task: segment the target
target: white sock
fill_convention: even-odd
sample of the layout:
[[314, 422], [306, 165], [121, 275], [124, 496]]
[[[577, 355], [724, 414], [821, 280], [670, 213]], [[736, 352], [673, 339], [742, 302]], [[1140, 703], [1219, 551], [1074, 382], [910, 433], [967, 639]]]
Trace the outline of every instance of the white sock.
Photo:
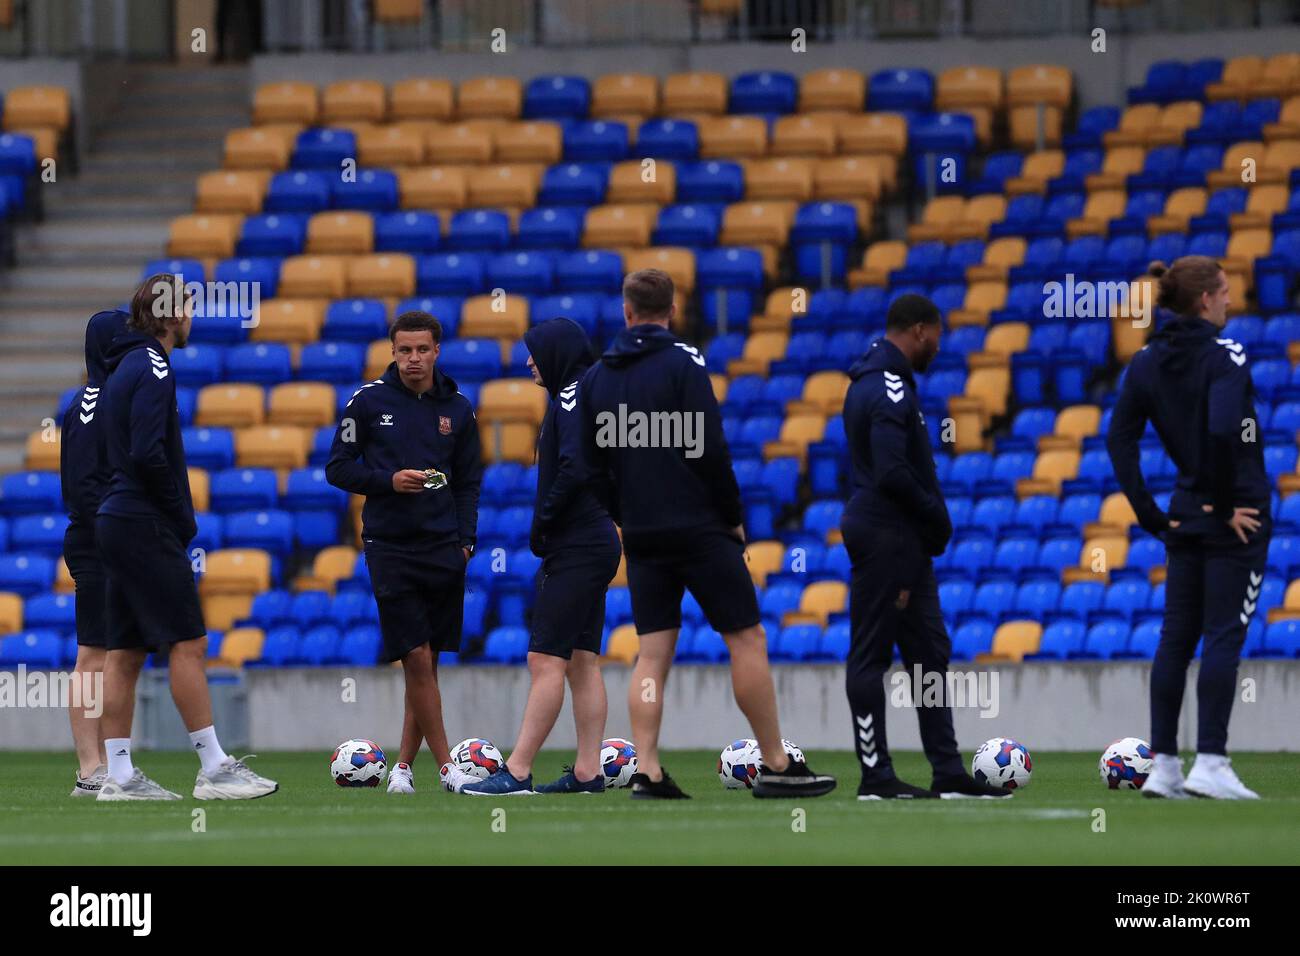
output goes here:
[[108, 762], [107, 769], [109, 779], [119, 785], [127, 783], [133, 775], [134, 769], [131, 757], [131, 743], [129, 738], [106, 738], [104, 744]]
[[1226, 759], [1223, 755], [1214, 754], [1198, 753], [1196, 759], [1197, 763], [1203, 763], [1207, 769], [1214, 770], [1219, 768], [1225, 763]]
[[191, 742], [200, 759], [203, 772], [210, 773], [218, 769], [228, 758], [227, 754], [221, 749], [214, 726], [209, 726], [189, 734]]
[[1177, 755], [1163, 754], [1157, 754], [1154, 756], [1156, 771], [1163, 775], [1172, 775], [1181, 776], [1181, 763], [1180, 759]]

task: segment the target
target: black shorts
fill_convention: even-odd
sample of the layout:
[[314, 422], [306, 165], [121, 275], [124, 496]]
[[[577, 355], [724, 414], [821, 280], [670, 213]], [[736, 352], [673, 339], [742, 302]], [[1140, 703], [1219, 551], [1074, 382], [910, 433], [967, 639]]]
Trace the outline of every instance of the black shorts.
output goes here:
[[423, 552], [407, 552], [367, 548], [365, 555], [373, 592], [376, 600], [383, 643], [384, 661], [398, 661], [420, 646], [430, 645], [435, 653], [460, 650], [465, 584], [465, 561], [462, 550], [455, 544]]
[[538, 574], [529, 647], [529, 651], [569, 659], [575, 649], [600, 654], [604, 625], [606, 592], [617, 571], [622, 549], [612, 523], [608, 527], [608, 540], [572, 547], [564, 547], [546, 557]]
[[106, 647], [110, 650], [142, 649], [159, 652], [181, 642], [206, 636], [206, 630], [190, 560], [184, 545], [169, 524], [161, 518], [113, 516], [99, 516], [96, 522], [96, 536], [100, 555], [107, 574], [106, 617]]
[[721, 527], [690, 533], [677, 532], [653, 537], [638, 535], [634, 544], [625, 538], [629, 587], [634, 621], [638, 635], [680, 628], [683, 591], [688, 589], [698, 602], [710, 626], [721, 634], [731, 633], [759, 624], [760, 616], [756, 594], [741, 542]]
[[74, 523], [67, 526], [64, 542], [64, 559], [75, 584], [75, 615], [77, 642], [79, 646], [103, 648], [106, 644], [106, 607], [107, 581], [102, 560], [98, 551], [94, 526], [90, 524]]

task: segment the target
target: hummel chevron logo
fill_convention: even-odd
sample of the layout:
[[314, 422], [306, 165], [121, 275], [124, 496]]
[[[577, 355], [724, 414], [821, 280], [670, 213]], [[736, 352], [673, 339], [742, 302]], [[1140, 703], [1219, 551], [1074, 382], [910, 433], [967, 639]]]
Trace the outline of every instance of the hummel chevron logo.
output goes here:
[[166, 378], [169, 371], [169, 367], [166, 360], [151, 348], [147, 348], [147, 352], [151, 361], [153, 374], [160, 380]]
[[902, 379], [895, 374], [884, 371], [885, 384], [887, 397], [894, 403], [900, 403], [904, 396], [904, 387]]
[[674, 342], [673, 344], [687, 352], [695, 363], [702, 367], [706, 364], [704, 357], [700, 355], [698, 349], [683, 342]]
[[559, 395], [561, 408], [566, 411], [572, 411], [576, 406], [576, 391], [578, 383], [575, 381], [560, 391]]
[[861, 761], [865, 765], [874, 769], [880, 757], [876, 752], [874, 740], [873, 716], [869, 714], [864, 717], [857, 717], [856, 721], [858, 725], [858, 735], [862, 750]]
[[1220, 338], [1215, 341], [1226, 348], [1229, 352], [1229, 358], [1238, 366], [1244, 365], [1246, 358], [1243, 346], [1233, 340], [1224, 338]]
[[1249, 576], [1251, 585], [1261, 585], [1263, 578], [1262, 573], [1250, 572]]

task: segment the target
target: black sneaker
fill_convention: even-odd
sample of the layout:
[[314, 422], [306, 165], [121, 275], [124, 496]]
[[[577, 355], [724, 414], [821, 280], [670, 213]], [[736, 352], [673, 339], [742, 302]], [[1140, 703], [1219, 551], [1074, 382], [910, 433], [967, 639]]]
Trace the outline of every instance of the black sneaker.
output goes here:
[[1013, 791], [990, 785], [979, 781], [966, 773], [957, 776], [933, 779], [932, 790], [944, 799], [991, 799], [1012, 798]]
[[805, 762], [791, 759], [786, 769], [778, 773], [761, 764], [752, 789], [753, 796], [757, 798], [780, 798], [813, 797], [824, 795], [835, 789], [837, 781], [833, 776], [815, 774], [810, 770]]
[[911, 785], [895, 777], [869, 784], [864, 782], [859, 786], [857, 799], [862, 801], [871, 800], [902, 799], [937, 799], [939, 795], [935, 792]]
[[630, 783], [632, 799], [661, 799], [670, 800], [691, 799], [677, 785], [665, 770], [660, 781], [652, 781], [645, 773], [637, 773], [632, 776]]

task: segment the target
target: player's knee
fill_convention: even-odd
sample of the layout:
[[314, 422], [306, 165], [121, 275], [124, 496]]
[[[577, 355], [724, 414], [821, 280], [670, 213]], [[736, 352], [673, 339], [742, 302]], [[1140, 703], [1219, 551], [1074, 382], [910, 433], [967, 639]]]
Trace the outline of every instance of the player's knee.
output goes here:
[[401, 659], [403, 667], [409, 679], [433, 679], [434, 673], [434, 657], [430, 645], [424, 644], [407, 652]]
[[97, 647], [79, 646], [73, 672], [80, 673], [98, 673], [103, 671], [106, 657], [105, 649]]
[[562, 658], [538, 652], [528, 652], [527, 661], [530, 673], [534, 677], [540, 677], [563, 676], [568, 663]]
[[207, 648], [207, 638], [205, 634], [196, 638], [178, 642], [171, 647], [168, 654], [171, 659], [188, 661], [201, 660], [206, 656]]
[[766, 650], [766, 642], [765, 631], [761, 623], [722, 635], [733, 658], [738, 653], [753, 653]]
[[575, 650], [571, 659], [567, 662], [566, 669], [569, 678], [581, 678], [598, 672], [599, 666], [597, 655], [589, 651]]

